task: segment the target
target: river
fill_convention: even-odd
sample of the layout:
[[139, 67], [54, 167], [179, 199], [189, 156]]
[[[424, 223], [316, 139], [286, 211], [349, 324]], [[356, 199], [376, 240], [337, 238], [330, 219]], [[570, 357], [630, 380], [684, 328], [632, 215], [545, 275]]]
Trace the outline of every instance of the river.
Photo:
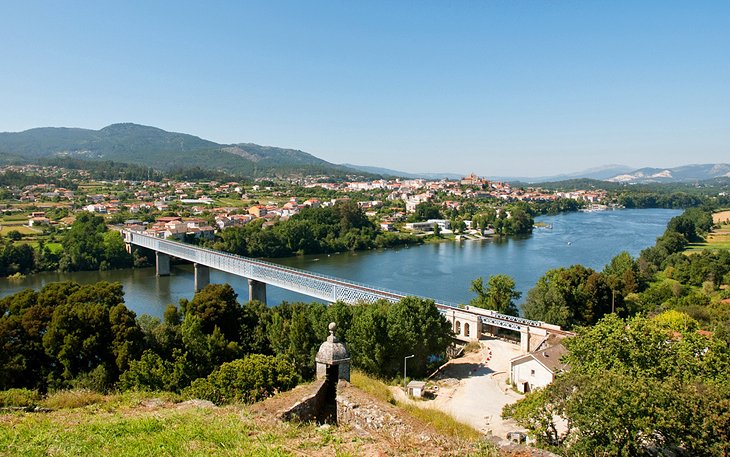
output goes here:
[[[599, 270], [617, 254], [625, 250], [635, 256], [643, 249], [653, 245], [656, 238], [662, 234], [670, 218], [680, 214], [680, 210], [654, 209], [626, 209], [585, 213], [577, 212], [536, 218], [552, 228], [537, 228], [531, 236], [479, 241], [447, 242], [394, 249], [363, 251], [353, 253], [327, 254], [274, 259], [277, 263], [344, 278], [382, 288], [430, 297], [452, 303], [465, 303], [474, 295], [468, 290], [472, 279], [481, 276], [486, 280], [490, 275], [503, 273], [512, 276], [523, 296], [547, 270], [579, 263]], [[191, 298], [193, 294], [192, 265], [174, 265], [170, 277], [156, 277], [154, 268], [91, 272], [60, 273], [45, 272], [18, 279], [0, 279], [0, 298], [30, 287], [37, 289], [50, 282], [72, 280], [82, 283], [102, 281], [120, 281], [124, 287], [126, 305], [138, 314], [161, 316], [167, 303], [177, 303], [181, 297]], [[211, 283], [229, 282], [243, 299], [247, 299], [247, 282], [242, 278], [211, 269]], [[313, 301], [308, 297], [269, 286], [266, 294], [270, 305], [285, 301]]]

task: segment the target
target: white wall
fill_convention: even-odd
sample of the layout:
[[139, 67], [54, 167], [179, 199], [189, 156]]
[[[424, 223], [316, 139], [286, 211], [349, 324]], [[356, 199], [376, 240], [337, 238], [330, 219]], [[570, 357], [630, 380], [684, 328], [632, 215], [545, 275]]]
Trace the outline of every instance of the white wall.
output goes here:
[[[511, 380], [521, 392], [522, 389], [519, 383], [526, 380], [530, 385], [530, 391], [538, 387], [544, 387], [553, 381], [553, 376], [545, 367], [532, 358], [527, 358], [512, 366]], [[531, 373], [534, 369], [534, 374]]]

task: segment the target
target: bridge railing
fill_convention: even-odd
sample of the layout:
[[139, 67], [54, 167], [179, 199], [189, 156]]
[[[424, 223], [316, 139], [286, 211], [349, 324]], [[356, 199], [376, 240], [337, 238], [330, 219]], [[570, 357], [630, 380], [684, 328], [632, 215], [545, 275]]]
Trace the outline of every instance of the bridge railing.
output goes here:
[[[382, 288], [375, 288], [366, 284], [321, 273], [316, 273], [258, 259], [254, 259], [239, 255], [191, 245], [176, 241], [159, 238], [138, 232], [123, 229], [123, 233], [126, 241], [157, 251], [162, 251], [173, 256], [221, 270], [237, 274], [252, 279], [274, 279], [272, 285], [281, 286], [286, 279], [280, 278], [272, 278], [270, 274], [263, 274], [259, 269], [290, 274], [299, 277], [304, 277], [316, 281], [320, 281], [333, 286], [332, 290], [317, 290], [317, 296], [326, 300], [337, 301], [355, 297], [356, 293], [347, 294], [346, 288], [354, 288], [375, 299], [385, 299], [391, 301], [396, 301], [408, 296], [434, 301], [443, 312], [450, 310], [464, 310], [464, 305]], [[516, 326], [526, 326], [541, 327], [545, 323], [502, 314], [492, 311], [487, 315], [477, 313], [486, 324], [485, 319], [506, 321]], [[306, 294], [309, 289], [293, 288], [295, 290]]]

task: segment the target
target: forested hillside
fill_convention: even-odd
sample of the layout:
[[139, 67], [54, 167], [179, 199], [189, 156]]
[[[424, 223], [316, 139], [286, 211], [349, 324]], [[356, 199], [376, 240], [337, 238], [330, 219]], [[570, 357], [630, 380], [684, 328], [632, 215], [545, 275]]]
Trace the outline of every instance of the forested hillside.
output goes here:
[[293, 176], [326, 174], [330, 176], [367, 175], [366, 173], [330, 163], [305, 152], [298, 150], [269, 147], [248, 143], [230, 145], [220, 144], [191, 135], [166, 131], [154, 127], [126, 123], [110, 125], [99, 130], [71, 128], [40, 128], [19, 132], [0, 132], [0, 163], [64, 157], [88, 160], [103, 160], [134, 164], [165, 170], [196, 167], [253, 177]]

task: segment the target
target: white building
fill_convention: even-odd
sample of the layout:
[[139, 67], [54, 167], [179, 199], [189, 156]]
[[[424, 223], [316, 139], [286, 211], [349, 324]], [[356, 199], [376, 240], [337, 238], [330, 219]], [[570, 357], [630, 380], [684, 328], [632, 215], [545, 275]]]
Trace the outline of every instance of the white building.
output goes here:
[[553, 336], [542, 342], [536, 350], [514, 358], [510, 361], [511, 367], [510, 381], [515, 385], [518, 391], [525, 393], [548, 385], [555, 379], [556, 374], [567, 369], [567, 366], [559, 359], [568, 352], [563, 345], [559, 342], [553, 345], [548, 345]]

